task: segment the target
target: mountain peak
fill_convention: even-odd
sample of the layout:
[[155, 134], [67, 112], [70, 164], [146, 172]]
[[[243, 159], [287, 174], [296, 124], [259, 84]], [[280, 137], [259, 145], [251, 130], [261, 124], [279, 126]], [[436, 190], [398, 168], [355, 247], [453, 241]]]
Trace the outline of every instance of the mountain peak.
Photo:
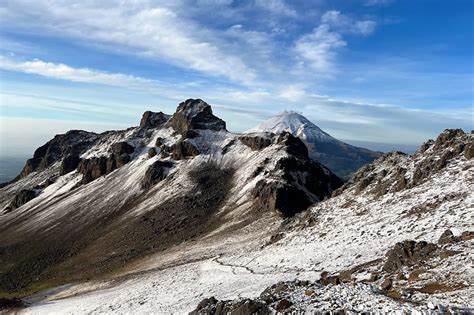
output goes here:
[[174, 130], [184, 136], [194, 129], [207, 129], [217, 131], [222, 130], [226, 130], [226, 123], [221, 119], [215, 116], [213, 113], [210, 105], [201, 99], [187, 99], [187, 100], [179, 104], [176, 111], [173, 115], [170, 121]]
[[286, 131], [304, 140], [311, 139], [316, 139], [322, 142], [334, 142], [338, 141], [327, 133], [320, 129], [320, 128], [310, 121], [300, 113], [286, 110], [275, 115], [260, 125], [247, 131], [250, 132], [272, 132], [277, 134]]

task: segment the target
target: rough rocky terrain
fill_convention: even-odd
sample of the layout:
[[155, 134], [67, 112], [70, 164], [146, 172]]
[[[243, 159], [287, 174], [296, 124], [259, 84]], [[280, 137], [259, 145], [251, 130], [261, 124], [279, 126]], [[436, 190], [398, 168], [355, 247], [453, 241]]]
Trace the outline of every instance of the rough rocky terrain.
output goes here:
[[[304, 143], [289, 133], [231, 134], [202, 100], [189, 100], [179, 105], [176, 114], [165, 122], [160, 113], [145, 113], [141, 127], [95, 135], [92, 145], [76, 154], [81, 159], [77, 169], [64, 173], [63, 160], [73, 153], [66, 152], [52, 164], [18, 179], [0, 190], [0, 295], [10, 307], [23, 307], [24, 313], [169, 313], [236, 314], [305, 311], [386, 312], [390, 311], [472, 313], [474, 273], [472, 269], [474, 186], [473, 134], [457, 130], [447, 130], [425, 144], [412, 156], [396, 152], [384, 155], [358, 171], [344, 184], [326, 168], [311, 159]], [[86, 181], [87, 174], [79, 171], [82, 162], [102, 158], [106, 162]], [[21, 190], [35, 189], [35, 197], [14, 209], [8, 208]], [[129, 156], [127, 163], [117, 163], [116, 156]]]

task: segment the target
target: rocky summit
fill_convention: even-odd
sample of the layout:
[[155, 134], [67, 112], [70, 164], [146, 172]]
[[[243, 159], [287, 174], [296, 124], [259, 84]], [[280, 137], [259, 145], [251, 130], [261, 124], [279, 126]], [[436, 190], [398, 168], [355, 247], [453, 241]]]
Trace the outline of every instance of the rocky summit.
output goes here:
[[345, 182], [316, 158], [307, 137], [300, 135], [317, 132], [319, 140], [337, 144], [333, 138], [296, 116], [278, 127], [241, 134], [229, 132], [224, 121], [215, 116], [210, 105], [199, 99], [189, 99], [179, 104], [174, 114], [146, 111], [137, 127], [97, 134], [83, 131], [72, 131], [55, 137], [37, 150], [16, 179], [0, 188], [0, 310], [36, 313], [115, 313], [263, 314], [337, 311], [350, 313], [402, 311], [407, 312], [472, 313], [472, 276], [470, 259], [474, 240], [471, 219], [474, 202], [474, 135], [459, 129], [447, 129], [434, 140], [428, 140], [413, 156], [398, 152], [369, 155], [373, 161], [352, 173]]

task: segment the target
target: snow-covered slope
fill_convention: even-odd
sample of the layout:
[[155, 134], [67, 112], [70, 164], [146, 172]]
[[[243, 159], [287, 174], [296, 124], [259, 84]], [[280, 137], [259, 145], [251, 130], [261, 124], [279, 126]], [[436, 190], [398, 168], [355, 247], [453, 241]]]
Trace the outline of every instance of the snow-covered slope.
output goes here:
[[328, 167], [339, 176], [343, 178], [348, 179], [350, 175], [364, 165], [371, 162], [378, 157], [380, 153], [353, 146], [338, 140], [322, 130], [317, 126], [299, 113], [289, 111], [285, 111], [270, 118], [260, 125], [247, 131], [247, 133], [264, 132], [279, 133], [284, 132], [288, 132], [304, 141], [309, 150], [311, 158], [315, 159]]
[[[89, 280], [62, 275], [65, 285], [37, 293], [25, 299], [31, 305], [22, 311], [29, 313], [186, 313], [195, 309], [199, 312], [239, 309], [242, 313], [285, 311], [358, 311], [466, 311], [472, 310], [473, 283], [474, 277], [472, 268], [474, 188], [474, 153], [473, 134], [466, 134], [460, 130], [447, 130], [434, 141], [429, 141], [413, 156], [397, 153], [386, 154], [359, 171], [330, 198], [294, 215], [277, 196], [295, 186], [310, 200], [322, 199], [313, 188], [332, 181], [327, 170], [316, 168], [326, 180], [313, 185], [305, 175], [312, 167], [305, 158], [304, 151], [292, 137], [261, 134], [234, 135], [222, 130], [194, 130], [200, 136], [185, 139], [200, 151], [196, 156], [172, 161], [176, 165], [159, 174], [167, 176], [144, 193], [139, 185], [150, 166], [160, 160], [171, 161], [158, 155], [149, 157], [149, 148], [164, 152], [184, 138], [168, 126], [169, 120], [163, 127], [141, 131], [134, 129], [113, 135], [114, 141], [103, 141], [83, 153], [82, 158], [109, 154], [107, 147], [124, 138], [137, 148], [140, 141], [145, 145], [131, 154], [131, 161], [108, 174], [71, 190], [83, 177], [75, 171], [64, 175], [29, 202], [0, 217], [3, 224], [0, 233], [2, 259], [17, 250], [16, 238], [31, 233], [40, 238], [65, 221], [69, 233], [95, 219], [112, 221], [109, 229], [93, 227], [87, 232], [101, 231], [101, 236], [88, 243], [71, 257], [59, 262], [50, 272], [59, 273], [67, 270], [84, 276], [85, 272], [76, 266], [87, 261], [86, 268], [106, 266], [113, 269]], [[21, 185], [54, 170], [49, 168], [3, 188], [2, 192], [18, 190]], [[206, 210], [198, 200], [210, 201], [221, 195], [225, 196], [215, 212]], [[181, 199], [193, 215], [203, 214], [207, 219], [201, 221], [177, 211]], [[275, 187], [276, 196], [265, 189], [254, 191], [262, 179], [265, 183], [261, 187]], [[195, 152], [181, 146], [180, 154]], [[222, 167], [209, 168], [209, 159]], [[264, 196], [274, 196], [266, 201], [254, 202]], [[297, 204], [294, 195], [286, 205]], [[202, 189], [199, 183], [210, 186], [211, 190]], [[196, 171], [207, 175], [196, 178]], [[166, 145], [157, 149], [157, 141]], [[140, 251], [147, 255], [136, 255], [133, 251]], [[170, 150], [171, 157], [179, 152]], [[229, 186], [226, 177], [233, 178]], [[172, 238], [179, 234], [187, 238]], [[155, 216], [164, 211], [166, 216]], [[133, 248], [125, 247], [131, 241]]]
[[[144, 257], [172, 249], [183, 243], [214, 240], [243, 229], [259, 230], [263, 221], [266, 225], [304, 210], [314, 203], [329, 197], [334, 190], [342, 185], [342, 181], [320, 164], [309, 159], [307, 150], [301, 140], [288, 134], [245, 137], [228, 132], [223, 121], [213, 115], [210, 106], [201, 100], [187, 100], [179, 105], [172, 117], [159, 113], [145, 112], [140, 126], [96, 135], [83, 132], [73, 132], [58, 136], [37, 150], [18, 179], [0, 190], [0, 295], [23, 295], [44, 287], [49, 287], [96, 277], [124, 268]], [[77, 134], [88, 141], [77, 142]], [[297, 199], [297, 204], [288, 202]]]

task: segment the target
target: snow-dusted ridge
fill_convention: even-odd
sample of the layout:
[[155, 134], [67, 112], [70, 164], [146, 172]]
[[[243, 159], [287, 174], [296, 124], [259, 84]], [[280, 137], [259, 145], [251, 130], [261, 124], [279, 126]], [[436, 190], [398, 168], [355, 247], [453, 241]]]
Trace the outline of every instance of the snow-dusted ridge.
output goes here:
[[345, 179], [349, 179], [351, 174], [364, 165], [371, 162], [378, 157], [381, 153], [353, 146], [343, 142], [331, 136], [299, 113], [291, 111], [284, 111], [263, 122], [262, 124], [247, 131], [247, 133], [264, 132], [279, 133], [284, 132], [288, 132], [301, 139], [307, 145], [311, 157], [330, 168], [335, 174]]
[[[66, 285], [39, 292], [25, 299], [31, 305], [22, 312], [35, 314], [50, 313], [186, 313], [195, 309], [203, 299], [213, 296], [218, 300], [234, 300], [233, 305], [246, 298], [263, 303], [269, 312], [284, 311], [390, 311], [469, 310], [473, 305], [472, 238], [468, 232], [473, 231], [474, 183], [473, 135], [458, 131], [445, 131], [436, 141], [428, 142], [413, 156], [396, 153], [384, 155], [370, 165], [360, 170], [331, 197], [292, 217], [283, 219], [280, 212], [263, 207], [255, 208], [255, 188], [261, 180], [267, 181], [267, 186], [291, 175], [302, 180], [296, 187], [307, 193], [312, 186], [305, 182], [305, 172], [280, 167], [295, 159], [309, 168], [299, 145], [287, 135], [252, 134], [245, 137], [222, 130], [189, 129], [178, 119], [181, 134], [177, 134], [170, 121], [156, 128], [136, 128], [123, 132], [109, 134], [81, 154], [83, 159], [110, 155], [114, 143], [124, 141], [136, 147], [128, 163], [86, 184], [78, 185], [83, 175], [76, 170], [61, 176], [38, 196], [12, 211], [0, 216], [0, 251], [2, 259], [9, 259], [27, 235], [46, 238], [55, 247], [53, 233], [61, 233], [61, 244], [74, 245], [76, 250], [63, 255], [49, 255], [58, 262], [35, 276]], [[403, 265], [394, 273], [384, 272], [385, 253], [404, 240], [426, 241], [437, 245], [437, 250], [415, 265]], [[0, 210], [8, 204], [13, 194], [26, 187], [40, 184], [64, 167], [59, 161], [43, 170], [34, 172], [0, 190]], [[174, 164], [164, 179], [145, 190], [139, 185], [155, 161], [169, 161]], [[87, 227], [88, 236], [83, 243], [73, 243], [61, 231], [65, 226], [69, 235]], [[448, 228], [456, 235], [452, 242], [438, 244], [438, 239]], [[219, 200], [215, 210], [201, 206], [201, 200]], [[325, 180], [318, 183], [328, 185], [328, 170], [322, 168]], [[280, 281], [286, 283], [269, 289], [259, 298], [262, 291]], [[84, 269], [93, 267], [101, 273], [89, 274]], [[1, 265], [0, 276], [5, 279], [6, 265]], [[191, 144], [200, 154], [185, 146], [182, 141]], [[203, 306], [213, 309], [217, 304], [209, 303]], [[187, 215], [191, 208], [191, 215], [204, 214], [196, 218]], [[190, 209], [178, 210], [183, 203]], [[152, 147], [158, 155], [149, 156]], [[27, 263], [23, 256], [12, 256]], [[211, 121], [210, 126], [223, 126]], [[390, 288], [383, 282], [392, 281]], [[59, 279], [50, 275], [60, 273]], [[179, 155], [191, 154], [176, 160]], [[163, 210], [167, 216], [158, 216]], [[201, 189], [209, 185], [211, 190]]]

